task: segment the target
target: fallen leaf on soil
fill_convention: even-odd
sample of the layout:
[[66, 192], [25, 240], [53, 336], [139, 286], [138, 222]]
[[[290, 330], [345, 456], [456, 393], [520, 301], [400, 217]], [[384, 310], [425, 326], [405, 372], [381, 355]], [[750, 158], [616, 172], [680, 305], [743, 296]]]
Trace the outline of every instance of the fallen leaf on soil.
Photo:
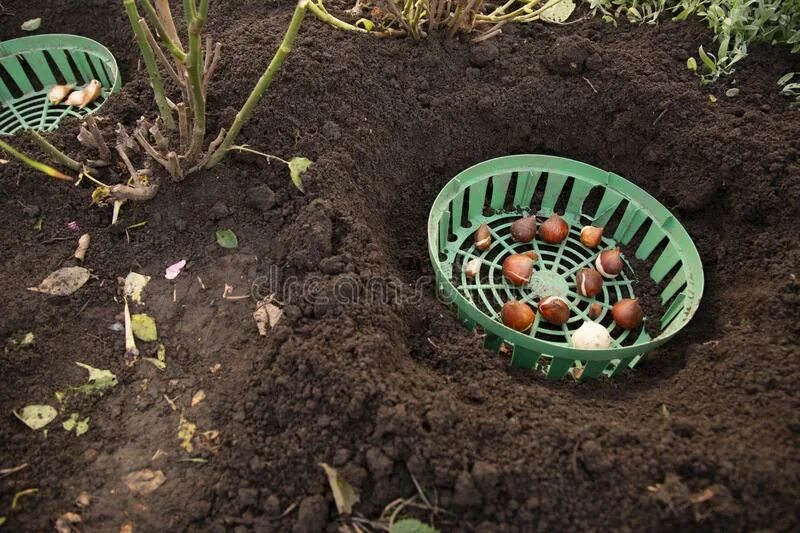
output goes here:
[[193, 448], [192, 440], [197, 429], [196, 425], [181, 415], [178, 428], [178, 438], [182, 440], [180, 446], [189, 453], [193, 452], [194, 446]]
[[206, 396], [205, 392], [201, 389], [196, 392], [193, 396], [191, 400], [191, 407], [195, 406], [200, 403], [204, 400]]
[[22, 348], [26, 348], [35, 345], [35, 336], [32, 332], [28, 332], [20, 338], [20, 340], [15, 343]]
[[131, 324], [134, 335], [139, 339], [146, 342], [153, 342], [157, 340], [157, 329], [155, 320], [147, 314], [140, 313], [132, 315], [131, 320]]
[[165, 358], [166, 354], [166, 350], [164, 344], [159, 344], [156, 358], [151, 358], [147, 357], [142, 359], [154, 365], [158, 369], [162, 371], [166, 369], [166, 360]]
[[72, 524], [81, 523], [81, 516], [75, 513], [68, 512], [61, 515], [56, 521], [55, 528], [58, 533], [70, 533], [73, 531]]
[[23, 497], [34, 494], [38, 493], [40, 491], [36, 488], [29, 488], [31, 489], [26, 489], [15, 493], [12, 500], [12, 509], [17, 509], [19, 502]]
[[86, 394], [89, 394], [97, 392], [101, 393], [107, 389], [115, 387], [118, 382], [117, 378], [110, 370], [98, 369], [86, 364], [80, 362], [76, 362], [77, 365], [87, 370], [89, 374], [87, 383], [79, 387], [74, 387], [73, 390]]
[[120, 527], [119, 533], [133, 533], [133, 524], [131, 523], [126, 523], [121, 526]]
[[91, 503], [91, 496], [86, 492], [81, 492], [76, 499], [76, 505], [83, 508], [88, 507]]
[[290, 177], [294, 185], [302, 192], [304, 192], [301, 175], [312, 165], [312, 161], [306, 158], [300, 157], [293, 157], [289, 162]]
[[267, 336], [267, 331], [276, 325], [282, 317], [283, 312], [282, 309], [272, 303], [272, 297], [270, 296], [258, 302], [253, 317], [256, 323], [260, 336]]
[[0, 478], [8, 476], [24, 469], [29, 466], [28, 463], [24, 463], [15, 467], [0, 469]]
[[34, 31], [38, 29], [41, 25], [42, 19], [40, 18], [36, 18], [25, 21], [21, 26], [22, 31]]
[[166, 269], [165, 278], [169, 280], [175, 279], [182, 270], [186, 264], [186, 260], [181, 260], [171, 265]]
[[576, 5], [573, 0], [552, 0], [547, 3], [540, 13], [541, 20], [553, 23], [562, 23], [566, 21], [575, 9]]
[[90, 274], [86, 268], [80, 267], [64, 267], [53, 272], [47, 277], [36, 287], [29, 287], [28, 290], [55, 296], [67, 296], [73, 293], [79, 289], [88, 281]]
[[359, 502], [359, 497], [354, 488], [339, 476], [337, 471], [325, 463], [320, 463], [326, 474], [330, 485], [339, 514], [351, 514], [353, 505]]
[[76, 436], [80, 436], [84, 434], [88, 431], [89, 427], [89, 417], [84, 418], [83, 420], [79, 420], [79, 413], [73, 412], [67, 420], [62, 423], [64, 429], [69, 432], [74, 429]]
[[219, 451], [220, 444], [219, 440], [220, 434], [218, 430], [208, 430], [200, 433], [199, 438], [199, 448], [208, 450], [213, 453]]
[[138, 495], [144, 495], [154, 491], [160, 487], [167, 479], [161, 470], [154, 471], [150, 469], [144, 469], [139, 471], [131, 472], [122, 479], [130, 491]]
[[58, 414], [56, 409], [48, 405], [27, 405], [18, 412], [13, 410], [14, 415], [31, 429], [36, 430], [43, 428], [53, 420]]
[[415, 519], [404, 519], [392, 524], [388, 533], [439, 533], [439, 530], [436, 529]]
[[238, 239], [236, 235], [232, 230], [228, 229], [222, 230], [216, 230], [216, 241], [218, 244], [220, 246], [227, 249], [234, 249], [238, 247]]
[[142, 297], [141, 295], [144, 288], [151, 278], [135, 272], [130, 272], [124, 280], [124, 289], [123, 287], [124, 296], [131, 299], [134, 303], [141, 304], [142, 302]]

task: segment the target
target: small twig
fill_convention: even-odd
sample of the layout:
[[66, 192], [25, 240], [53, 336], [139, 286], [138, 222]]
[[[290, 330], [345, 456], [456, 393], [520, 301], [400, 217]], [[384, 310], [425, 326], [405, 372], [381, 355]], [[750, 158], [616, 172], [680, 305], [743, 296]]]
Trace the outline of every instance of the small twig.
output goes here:
[[73, 235], [68, 237], [57, 237], [42, 241], [38, 244], [46, 245], [47, 244], [51, 244], [57, 242], [69, 240], [73, 240], [74, 239]]
[[140, 18], [139, 23], [147, 38], [157, 57], [170, 75], [178, 85], [181, 85], [182, 81], [161, 48], [158, 44], [149, 27], [146, 23], [144, 19]]
[[226, 131], [223, 127], [219, 133], [215, 140], [210, 143], [207, 151], [204, 157], [199, 161], [197, 165], [189, 170], [186, 174], [190, 174], [201, 169], [207, 165], [212, 156], [218, 148], [222, 143], [225, 138]]
[[131, 162], [127, 154], [123, 145], [118, 143], [115, 147], [116, 152], [125, 165], [129, 173], [131, 178], [137, 178], [137, 173], [135, 168]]
[[205, 73], [203, 81], [203, 91], [205, 95], [207, 92], [208, 86], [216, 70], [221, 54], [221, 43], [216, 43], [213, 52], [213, 57]]
[[664, 115], [665, 115], [669, 108], [667, 105], [656, 118], [653, 122], [652, 125], [655, 126]]
[[2, 478], [11, 475], [28, 467], [28, 463], [24, 463], [18, 466], [10, 468], [0, 469], [0, 478]]
[[94, 145], [98, 151], [101, 159], [106, 161], [110, 161], [111, 157], [110, 149], [108, 147], [96, 121], [92, 115], [87, 115], [83, 123], [88, 126], [89, 132], [94, 140]]
[[473, 39], [473, 43], [479, 43], [489, 39], [497, 35], [502, 33], [502, 28], [500, 24], [495, 27], [487, 31], [478, 37]]
[[597, 89], [595, 87], [591, 82], [589, 79], [584, 76], [582, 76], [582, 79], [590, 86], [594, 93], [598, 93]]

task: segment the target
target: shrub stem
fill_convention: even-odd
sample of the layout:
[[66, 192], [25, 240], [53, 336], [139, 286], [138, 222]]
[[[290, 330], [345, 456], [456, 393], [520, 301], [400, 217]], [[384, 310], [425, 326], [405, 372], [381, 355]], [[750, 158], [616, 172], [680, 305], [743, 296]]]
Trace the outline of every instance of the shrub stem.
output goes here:
[[300, 27], [310, 0], [299, 0], [286, 33], [278, 49], [274, 55], [268, 67], [262, 75], [243, 106], [237, 114], [223, 141], [213, 153], [205, 168], [211, 168], [220, 162], [237, 137], [241, 129], [250, 117], [263, 95], [270, 85], [273, 78], [282, 65], [286, 57], [291, 51]]
[[30, 167], [56, 179], [70, 182], [74, 181], [73, 178], [62, 173], [56, 169], [29, 157], [14, 148], [10, 145], [1, 140], [0, 141], [0, 149], [1, 149], [7, 152], [12, 156]]
[[175, 128], [175, 123], [168, 105], [162, 79], [158, 69], [154, 53], [146, 36], [140, 25], [140, 19], [143, 20], [140, 16], [135, 4], [134, 0], [122, 0], [148, 73], [158, 109], [163, 121], [167, 128], [171, 130]]

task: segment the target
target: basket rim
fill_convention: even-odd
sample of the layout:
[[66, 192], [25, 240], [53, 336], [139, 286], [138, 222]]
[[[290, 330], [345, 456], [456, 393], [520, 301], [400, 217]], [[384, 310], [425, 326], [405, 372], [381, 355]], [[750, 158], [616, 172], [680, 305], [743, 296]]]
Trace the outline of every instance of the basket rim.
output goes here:
[[[439, 292], [450, 302], [456, 304], [464, 316], [491, 333], [522, 349], [533, 350], [547, 356], [576, 360], [605, 361], [634, 357], [652, 350], [668, 341], [687, 325], [698, 309], [704, 289], [704, 274], [699, 254], [689, 234], [676, 218], [658, 200], [634, 183], [612, 172], [605, 171], [589, 164], [563, 157], [537, 154], [518, 154], [491, 159], [476, 164], [460, 172], [444, 185], [434, 201], [428, 217], [428, 251], [436, 275]], [[644, 343], [618, 348], [582, 350], [530, 336], [507, 327], [478, 309], [452, 284], [450, 273], [445, 271], [438, 256], [439, 222], [448, 211], [450, 202], [472, 185], [500, 174], [524, 171], [551, 172], [574, 177], [613, 190], [645, 213], [665, 234], [669, 242], [675, 249], [686, 270], [686, 287], [681, 291], [686, 297], [684, 309], [666, 331]]]

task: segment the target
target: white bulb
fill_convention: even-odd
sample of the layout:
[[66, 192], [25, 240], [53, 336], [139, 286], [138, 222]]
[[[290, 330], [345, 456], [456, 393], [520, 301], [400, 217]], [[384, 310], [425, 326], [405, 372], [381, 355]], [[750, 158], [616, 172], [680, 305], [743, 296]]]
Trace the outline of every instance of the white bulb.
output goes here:
[[609, 333], [605, 327], [595, 322], [585, 321], [572, 335], [572, 343], [575, 348], [582, 349], [602, 349], [610, 347], [611, 343], [611, 338]]

